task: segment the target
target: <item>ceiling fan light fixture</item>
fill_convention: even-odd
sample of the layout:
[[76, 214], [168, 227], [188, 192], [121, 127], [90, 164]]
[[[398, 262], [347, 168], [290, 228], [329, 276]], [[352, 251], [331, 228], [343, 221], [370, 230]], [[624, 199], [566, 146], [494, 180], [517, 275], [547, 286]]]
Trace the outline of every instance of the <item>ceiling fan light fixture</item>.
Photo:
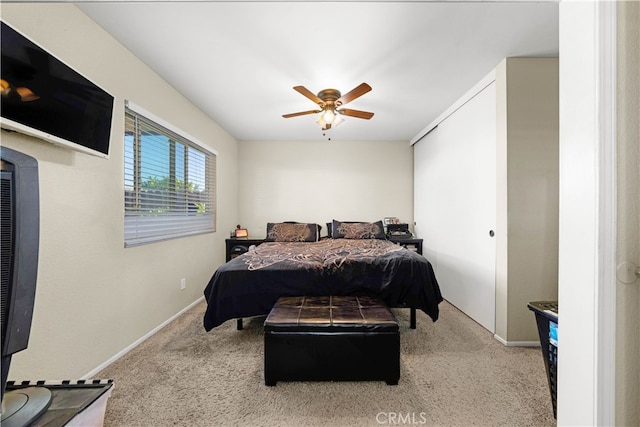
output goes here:
[[358, 86], [343, 96], [340, 91], [333, 89], [325, 89], [321, 91], [316, 95], [303, 86], [294, 86], [293, 89], [317, 104], [321, 110], [310, 110], [287, 114], [283, 115], [284, 119], [304, 115], [320, 113], [320, 117], [315, 122], [324, 130], [328, 130], [338, 125], [344, 121], [343, 115], [369, 120], [375, 113], [345, 108], [341, 107], [372, 90], [367, 83], [363, 83]]
[[331, 125], [333, 124], [333, 121], [331, 121], [325, 120], [325, 115], [323, 112], [315, 123], [323, 129], [321, 130], [326, 130], [331, 129]]
[[340, 114], [336, 113], [335, 108], [325, 108], [316, 122], [323, 130], [327, 130], [333, 127], [334, 128], [344, 121]]
[[336, 116], [335, 112], [331, 109], [326, 109], [322, 114], [322, 119], [327, 123], [333, 123], [334, 120]]

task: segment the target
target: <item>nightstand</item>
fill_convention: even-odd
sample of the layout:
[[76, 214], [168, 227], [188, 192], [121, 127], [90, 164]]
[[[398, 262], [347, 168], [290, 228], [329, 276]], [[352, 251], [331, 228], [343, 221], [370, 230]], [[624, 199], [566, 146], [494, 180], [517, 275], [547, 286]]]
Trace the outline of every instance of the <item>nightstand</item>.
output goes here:
[[419, 254], [422, 255], [423, 239], [419, 238], [409, 238], [389, 236], [388, 240], [392, 242], [402, 246]]
[[248, 251], [250, 246], [254, 245], [256, 246], [264, 242], [264, 239], [250, 238], [227, 238], [226, 241], [226, 262], [230, 261], [231, 259]]

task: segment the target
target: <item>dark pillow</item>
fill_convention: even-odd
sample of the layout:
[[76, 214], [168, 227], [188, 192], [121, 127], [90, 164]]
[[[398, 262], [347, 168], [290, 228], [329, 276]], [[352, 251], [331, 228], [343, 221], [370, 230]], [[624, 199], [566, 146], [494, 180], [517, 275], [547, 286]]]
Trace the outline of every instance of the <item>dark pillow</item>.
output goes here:
[[267, 233], [265, 241], [282, 242], [314, 242], [318, 241], [319, 231], [319, 226], [316, 224], [286, 222], [288, 223], [267, 223]]
[[327, 227], [327, 237], [331, 238], [332, 236], [332, 223], [330, 222], [331, 223], [326, 223]]
[[332, 238], [359, 239], [386, 239], [383, 223], [380, 221], [370, 223], [366, 222], [344, 222], [333, 220], [332, 225]]
[[[319, 241], [321, 233], [322, 226], [318, 224], [315, 224], [309, 223], [309, 225], [315, 225], [317, 228], [317, 235]], [[293, 221], [286, 221], [283, 223], [288, 224], [300, 224], [299, 222]]]

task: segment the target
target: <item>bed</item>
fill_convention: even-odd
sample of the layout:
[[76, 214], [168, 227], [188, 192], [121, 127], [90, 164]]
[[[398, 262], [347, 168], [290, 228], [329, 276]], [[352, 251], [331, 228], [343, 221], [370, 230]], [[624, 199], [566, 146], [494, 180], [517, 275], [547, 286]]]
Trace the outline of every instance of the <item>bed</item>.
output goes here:
[[435, 322], [439, 314], [438, 304], [443, 300], [430, 262], [419, 254], [386, 240], [382, 228], [382, 223], [341, 223], [334, 220], [332, 237], [318, 240], [312, 229], [319, 226], [312, 224], [296, 227], [282, 226], [274, 233], [274, 227], [283, 223], [268, 224], [266, 242], [218, 267], [204, 291], [207, 306], [204, 317], [204, 326], [207, 332], [231, 319], [239, 319], [268, 314], [279, 297], [286, 296], [359, 295], [376, 296], [384, 300], [389, 307], [404, 307], [423, 310]]

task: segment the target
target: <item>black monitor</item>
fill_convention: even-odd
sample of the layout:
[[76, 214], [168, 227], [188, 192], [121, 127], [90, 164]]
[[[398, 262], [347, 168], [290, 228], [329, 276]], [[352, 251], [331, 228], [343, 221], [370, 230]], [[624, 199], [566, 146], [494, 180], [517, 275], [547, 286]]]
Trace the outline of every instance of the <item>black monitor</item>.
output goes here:
[[0, 271], [1, 301], [0, 305], [1, 325], [2, 426], [21, 426], [28, 425], [48, 408], [51, 400], [51, 392], [43, 387], [33, 387], [5, 392], [12, 355], [27, 348], [31, 327], [35, 299], [38, 264], [39, 242], [39, 185], [38, 164], [34, 158], [6, 147], [0, 147], [1, 183], [0, 198], [0, 247], [1, 265]]

